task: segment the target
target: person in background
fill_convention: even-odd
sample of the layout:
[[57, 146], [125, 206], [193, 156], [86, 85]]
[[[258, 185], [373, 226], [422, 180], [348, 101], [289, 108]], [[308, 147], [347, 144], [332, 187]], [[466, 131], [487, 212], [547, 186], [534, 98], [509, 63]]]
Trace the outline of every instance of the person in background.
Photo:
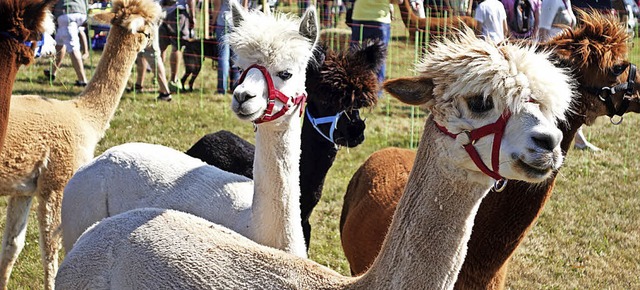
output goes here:
[[195, 19], [196, 13], [195, 9], [196, 7], [195, 0], [179, 0], [175, 1], [169, 0], [165, 0], [163, 8], [166, 13], [166, 17], [159, 28], [159, 42], [160, 52], [163, 63], [166, 62], [165, 51], [170, 44], [172, 47], [170, 55], [170, 64], [171, 74], [170, 78], [171, 84], [175, 87], [179, 87], [178, 70], [180, 60], [182, 57], [181, 50], [184, 45], [179, 43], [190, 37], [191, 31], [196, 25]]
[[44, 74], [46, 78], [53, 81], [65, 55], [65, 52], [68, 53], [77, 78], [75, 86], [83, 87], [87, 85], [88, 80], [86, 76], [82, 59], [81, 45], [79, 36], [80, 28], [87, 18], [87, 8], [85, 0], [60, 0], [54, 5], [53, 14], [57, 23], [57, 27], [55, 36], [56, 44], [56, 55], [55, 64], [50, 71], [45, 69]]
[[476, 33], [485, 37], [489, 40], [496, 42], [503, 41], [509, 32], [507, 24], [505, 8], [499, 0], [485, 0], [478, 5], [475, 12], [475, 20], [478, 22], [476, 26]]
[[570, 0], [543, 0], [540, 11], [539, 32], [538, 37], [539, 41], [546, 41], [561, 32], [565, 27], [572, 27], [576, 25], [576, 18], [571, 8], [571, 4]]
[[[219, 45], [219, 51], [217, 71], [217, 86], [216, 93], [223, 94], [233, 90], [239, 79], [240, 75], [238, 68], [233, 65], [232, 60], [233, 53], [227, 43], [222, 41], [229, 29], [228, 23], [230, 23], [231, 19], [230, 7], [227, 0], [214, 0], [213, 2], [214, 6], [212, 14], [212, 19], [214, 19], [215, 31], [217, 42], [219, 43], [211, 45]], [[249, 5], [247, 1], [243, 1], [243, 6], [246, 7]]]
[[143, 91], [144, 87], [144, 82], [148, 67], [154, 72], [154, 76], [157, 81], [159, 88], [158, 87], [159, 94], [156, 99], [160, 101], [166, 101], [168, 102], [172, 100], [171, 92], [166, 77], [166, 70], [163, 61], [161, 57], [159, 41], [159, 31], [157, 26], [153, 26], [156, 28], [152, 32], [152, 43], [143, 50], [142, 52], [138, 53], [136, 61], [137, 71], [136, 82], [133, 88], [138, 91]]
[[[539, 32], [539, 41], [546, 41], [558, 34], [565, 28], [575, 26], [577, 22], [576, 17], [572, 9], [570, 0], [543, 0], [540, 13]], [[600, 151], [601, 149], [589, 142], [586, 138], [581, 127], [578, 130], [574, 139], [574, 148], [582, 150]]]
[[[539, 25], [540, 11], [542, 3], [541, 0], [502, 0], [507, 16], [507, 20], [510, 36], [517, 39], [537, 39], [537, 33]], [[518, 20], [518, 14], [514, 7], [516, 3], [521, 4], [519, 3], [525, 4], [530, 11], [522, 11], [518, 12], [524, 15]]]
[[[353, 5], [351, 17], [351, 27], [352, 31], [351, 42], [355, 44], [368, 39], [378, 39], [382, 41], [385, 48], [388, 46], [390, 39], [392, 13], [390, 7], [393, 4], [402, 4], [404, 0], [357, 0]], [[378, 71], [378, 79], [381, 83], [385, 80], [386, 58]], [[393, 3], [389, 1], [394, 1]]]

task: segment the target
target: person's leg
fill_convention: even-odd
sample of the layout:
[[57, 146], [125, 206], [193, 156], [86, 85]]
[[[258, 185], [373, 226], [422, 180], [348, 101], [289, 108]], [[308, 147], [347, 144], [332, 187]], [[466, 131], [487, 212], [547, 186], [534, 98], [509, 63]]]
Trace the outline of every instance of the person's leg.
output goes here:
[[170, 56], [171, 82], [175, 83], [179, 83], [178, 76], [178, 69], [180, 60], [182, 56], [181, 52], [178, 48], [177, 43], [176, 45], [172, 45], [172, 50]]
[[217, 88], [216, 92], [222, 94], [228, 91], [228, 82], [230, 67], [230, 49], [228, 44], [221, 41], [226, 33], [227, 28], [223, 25], [217, 25], [215, 29], [216, 37], [219, 47], [219, 54], [217, 72]]
[[135, 90], [140, 91], [143, 89], [144, 84], [144, 80], [146, 76], [146, 68], [148, 65], [147, 61], [142, 53], [139, 53], [136, 59], [136, 81], [134, 87]]
[[73, 14], [68, 14], [68, 18], [69, 20], [67, 28], [69, 37], [67, 38], [68, 42], [65, 43], [66, 49], [70, 57], [77, 79], [76, 85], [86, 85], [88, 81], [85, 72], [82, 59], [81, 47], [79, 35], [79, 28], [80, 24], [86, 20], [86, 16], [82, 14], [75, 13]]
[[78, 38], [79, 36], [81, 51], [82, 55], [82, 59], [87, 59], [89, 56], [89, 49], [88, 38], [86, 32], [85, 25], [83, 25], [79, 27], [79, 33]]

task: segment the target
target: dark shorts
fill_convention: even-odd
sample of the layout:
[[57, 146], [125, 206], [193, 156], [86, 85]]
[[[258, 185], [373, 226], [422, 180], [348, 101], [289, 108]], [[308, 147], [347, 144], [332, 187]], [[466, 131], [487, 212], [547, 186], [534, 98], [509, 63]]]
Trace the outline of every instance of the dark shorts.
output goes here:
[[[159, 27], [159, 43], [161, 48], [165, 48], [169, 45], [173, 45], [173, 49], [178, 49], [184, 47], [182, 40], [188, 39], [190, 35], [189, 24], [189, 19], [187, 10], [178, 9], [178, 10], [167, 11], [167, 15], [163, 22]], [[178, 45], [178, 39], [182, 39], [179, 47]]]

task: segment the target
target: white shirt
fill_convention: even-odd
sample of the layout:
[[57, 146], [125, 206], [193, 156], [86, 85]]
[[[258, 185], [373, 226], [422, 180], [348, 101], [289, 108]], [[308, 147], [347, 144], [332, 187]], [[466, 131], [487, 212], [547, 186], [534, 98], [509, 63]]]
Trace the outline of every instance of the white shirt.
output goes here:
[[489, 39], [493, 40], [494, 42], [498, 42], [504, 40], [504, 29], [503, 24], [506, 19], [506, 13], [503, 4], [497, 0], [486, 0], [479, 4], [476, 10], [474, 19], [482, 23], [481, 33]]
[[[553, 24], [563, 24], [573, 26], [576, 24], [576, 18], [571, 8], [571, 4], [570, 0], [544, 0], [541, 7], [540, 14], [539, 28], [543, 28], [549, 31], [547, 40], [561, 32], [564, 29]], [[541, 39], [541, 41], [545, 41], [547, 39]]]

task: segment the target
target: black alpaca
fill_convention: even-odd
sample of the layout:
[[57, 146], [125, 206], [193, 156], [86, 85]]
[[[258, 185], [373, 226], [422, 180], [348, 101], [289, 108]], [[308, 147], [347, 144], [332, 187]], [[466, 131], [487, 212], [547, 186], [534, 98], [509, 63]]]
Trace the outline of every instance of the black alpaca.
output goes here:
[[205, 40], [195, 39], [185, 40], [185, 46], [183, 54], [183, 60], [185, 68], [185, 72], [181, 79], [182, 90], [185, 90], [185, 85], [189, 76], [191, 76], [188, 86], [188, 91], [193, 91], [193, 85], [201, 70], [204, 58], [209, 58], [213, 60], [217, 60], [219, 56], [218, 40], [214, 39], [203, 39]]
[[[364, 142], [365, 122], [360, 118], [358, 109], [374, 107], [377, 102], [379, 89], [376, 72], [382, 61], [383, 49], [380, 43], [368, 43], [363, 47], [356, 47], [347, 52], [337, 53], [322, 47], [316, 52], [315, 60], [322, 65], [318, 67], [311, 64], [307, 69], [307, 79], [306, 84], [308, 97], [301, 137], [300, 181], [301, 189], [301, 209], [302, 225], [306, 244], [308, 249], [311, 231], [309, 218], [314, 208], [321, 198], [324, 181], [329, 169], [332, 165], [340, 146], [354, 147]], [[224, 170], [252, 178], [254, 145], [227, 131], [219, 131], [203, 137], [185, 153], [192, 156]], [[336, 116], [334, 123], [317, 123], [320, 117]], [[315, 127], [312, 118], [316, 120]]]

